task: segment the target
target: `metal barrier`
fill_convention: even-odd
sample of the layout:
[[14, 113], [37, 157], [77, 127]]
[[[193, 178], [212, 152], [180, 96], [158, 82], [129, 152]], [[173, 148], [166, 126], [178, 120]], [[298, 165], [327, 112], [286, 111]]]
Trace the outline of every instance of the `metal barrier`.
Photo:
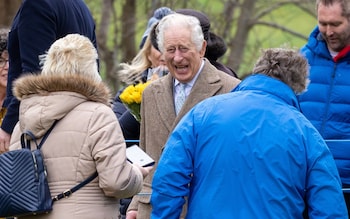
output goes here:
[[139, 140], [125, 140], [126, 143], [139, 143]]

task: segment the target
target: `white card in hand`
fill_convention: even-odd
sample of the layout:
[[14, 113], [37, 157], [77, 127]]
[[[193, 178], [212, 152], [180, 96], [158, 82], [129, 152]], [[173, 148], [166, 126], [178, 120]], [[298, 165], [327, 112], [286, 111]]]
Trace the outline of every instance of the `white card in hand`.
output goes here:
[[126, 156], [128, 160], [132, 163], [135, 163], [143, 167], [150, 166], [154, 165], [155, 161], [146, 153], [137, 145], [132, 145], [126, 149]]

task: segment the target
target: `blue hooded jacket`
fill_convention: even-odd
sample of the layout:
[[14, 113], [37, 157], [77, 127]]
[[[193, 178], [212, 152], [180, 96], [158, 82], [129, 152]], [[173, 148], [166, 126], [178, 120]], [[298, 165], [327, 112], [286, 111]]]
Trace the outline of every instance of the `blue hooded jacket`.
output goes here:
[[[330, 54], [326, 43], [323, 39], [317, 26], [310, 35], [308, 43], [301, 49], [301, 53], [305, 55], [310, 65], [310, 83], [307, 92], [299, 96], [300, 105], [302, 113], [307, 117], [320, 133], [325, 140], [332, 139], [346, 139], [350, 140], [350, 52], [336, 62], [335, 62]], [[336, 162], [343, 184], [350, 185], [350, 142], [327, 141]]]
[[310, 218], [347, 218], [347, 212], [342, 193], [340, 179], [333, 158], [324, 141], [317, 131], [305, 117], [300, 113], [297, 99], [291, 88], [280, 81], [264, 75], [257, 74], [246, 78], [232, 93], [219, 95], [205, 100], [198, 104], [185, 115], [169, 137], [155, 173], [153, 180], [151, 202], [153, 209], [151, 219], [178, 219], [185, 201], [184, 197], [188, 196], [188, 206], [187, 219], [237, 218], [247, 219], [254, 218], [277, 218], [292, 219], [301, 218], [305, 207], [304, 200], [308, 203]]

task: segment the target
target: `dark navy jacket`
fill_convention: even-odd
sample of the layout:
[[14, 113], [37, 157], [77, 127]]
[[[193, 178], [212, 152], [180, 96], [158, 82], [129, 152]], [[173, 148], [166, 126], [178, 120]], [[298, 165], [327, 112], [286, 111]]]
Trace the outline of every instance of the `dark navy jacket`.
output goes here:
[[93, 43], [97, 49], [95, 30], [95, 24], [92, 16], [88, 8], [85, 4], [83, 0], [24, 0], [13, 21], [8, 40], [9, 60], [9, 69], [8, 76], [7, 97], [4, 104], [7, 109], [7, 114], [3, 121], [1, 128], [8, 133], [12, 133], [14, 127], [18, 120], [19, 102], [12, 94], [12, 82], [24, 73], [36, 73], [40, 71], [39, 56], [46, 52], [55, 40], [71, 33], [78, 33], [87, 36]]

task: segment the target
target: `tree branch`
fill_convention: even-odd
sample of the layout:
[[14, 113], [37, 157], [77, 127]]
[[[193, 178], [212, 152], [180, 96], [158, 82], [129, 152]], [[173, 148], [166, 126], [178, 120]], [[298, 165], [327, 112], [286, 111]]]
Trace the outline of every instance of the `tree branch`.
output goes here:
[[304, 40], [307, 40], [308, 38], [308, 37], [302, 34], [285, 27], [281, 25], [274, 23], [262, 21], [259, 21], [254, 24], [256, 25], [261, 25], [270, 27], [281, 30], [281, 31], [286, 32], [294, 36], [295, 36]]

